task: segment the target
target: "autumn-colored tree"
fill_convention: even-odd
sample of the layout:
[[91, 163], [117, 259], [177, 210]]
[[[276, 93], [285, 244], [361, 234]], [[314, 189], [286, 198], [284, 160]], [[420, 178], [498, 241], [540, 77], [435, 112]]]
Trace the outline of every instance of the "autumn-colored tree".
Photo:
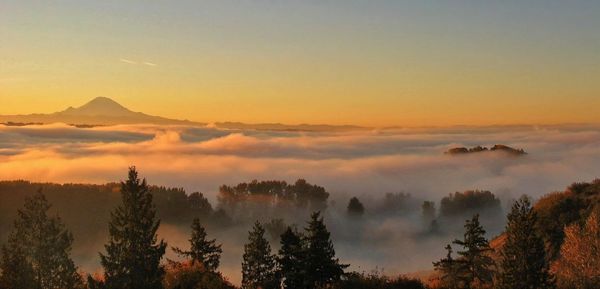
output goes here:
[[560, 257], [552, 266], [557, 278], [557, 284], [560, 288], [571, 289], [593, 289], [600, 288], [600, 208], [598, 208], [587, 219], [584, 227], [577, 224], [573, 224], [565, 228], [564, 232], [565, 238], [560, 250]]

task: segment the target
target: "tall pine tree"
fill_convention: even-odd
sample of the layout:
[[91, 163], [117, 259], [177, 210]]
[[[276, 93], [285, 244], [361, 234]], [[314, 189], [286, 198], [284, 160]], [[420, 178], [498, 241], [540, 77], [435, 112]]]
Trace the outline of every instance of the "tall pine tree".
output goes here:
[[493, 250], [489, 245], [488, 241], [485, 237], [485, 231], [479, 222], [479, 215], [475, 214], [471, 220], [467, 220], [465, 226], [464, 240], [456, 240], [452, 243], [462, 246], [465, 250], [456, 252], [460, 255], [459, 262], [457, 263], [459, 270], [459, 276], [466, 288], [489, 288], [492, 286], [494, 271], [494, 262], [490, 255]]
[[215, 239], [207, 240], [207, 234], [205, 229], [201, 224], [199, 218], [194, 218], [192, 226], [192, 235], [189, 241], [191, 246], [189, 251], [184, 251], [178, 248], [173, 248], [174, 251], [181, 256], [189, 258], [194, 262], [201, 262], [208, 271], [215, 272], [218, 268], [220, 261], [220, 257], [222, 252], [221, 245], [217, 245]]
[[281, 236], [281, 247], [279, 251], [278, 263], [279, 275], [283, 282], [283, 288], [290, 289], [298, 289], [303, 288], [305, 281], [305, 250], [301, 234], [296, 232], [289, 226], [286, 231]]
[[335, 252], [332, 241], [330, 237], [330, 233], [327, 229], [319, 212], [313, 213], [306, 229], [306, 234], [305, 238], [307, 247], [306, 252], [306, 279], [308, 288], [321, 288], [332, 284], [338, 281], [344, 273], [344, 269], [349, 265], [340, 264], [339, 259], [335, 258]]
[[107, 254], [100, 254], [101, 263], [104, 268], [104, 287], [108, 289], [162, 289], [162, 278], [164, 274], [164, 268], [160, 265], [160, 261], [164, 254], [167, 244], [163, 241], [157, 241], [157, 233], [160, 223], [156, 216], [156, 210], [146, 180], [140, 180], [135, 167], [130, 167], [128, 176], [128, 180], [121, 183], [122, 204], [112, 213], [109, 225], [110, 241], [105, 247]]
[[265, 228], [257, 221], [254, 225], [253, 230], [249, 232], [248, 243], [244, 245], [244, 250], [242, 266], [242, 289], [260, 289], [278, 288], [278, 284], [276, 276], [276, 267], [275, 258], [272, 254], [270, 244], [265, 238]]
[[513, 206], [508, 216], [508, 223], [505, 231], [506, 237], [506, 241], [502, 250], [501, 271], [499, 277], [499, 289], [545, 289], [554, 288], [554, 281], [549, 272], [549, 265], [545, 255], [544, 244], [542, 239], [537, 232], [536, 228], [537, 217], [531, 206], [529, 199], [523, 195]]
[[18, 217], [14, 224], [14, 229], [9, 238], [8, 244], [3, 246], [0, 270], [4, 273], [0, 279], [0, 287], [15, 289], [21, 288], [46, 289], [65, 289], [82, 288], [83, 283], [70, 256], [71, 247], [73, 240], [72, 234], [67, 230], [59, 217], [49, 217], [47, 213], [51, 206], [40, 190], [33, 196], [26, 199], [24, 209], [18, 211]]
[[441, 288], [450, 289], [456, 289], [464, 287], [464, 283], [460, 276], [459, 272], [460, 268], [460, 262], [456, 260], [452, 257], [452, 248], [450, 244], [449, 244], [444, 248], [448, 251], [446, 257], [437, 262], [433, 263], [435, 270], [439, 272], [440, 276], [440, 282]]

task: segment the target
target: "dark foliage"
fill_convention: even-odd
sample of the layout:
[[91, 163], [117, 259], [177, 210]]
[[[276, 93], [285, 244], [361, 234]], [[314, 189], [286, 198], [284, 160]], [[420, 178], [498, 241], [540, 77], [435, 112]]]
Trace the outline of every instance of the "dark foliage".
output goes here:
[[190, 245], [190, 249], [186, 251], [175, 247], [173, 249], [178, 255], [190, 259], [192, 263], [197, 262], [203, 265], [204, 268], [209, 271], [214, 272], [218, 269], [222, 252], [221, 245], [217, 245], [215, 239], [207, 240], [207, 234], [205, 228], [200, 223], [199, 219], [194, 219], [192, 226], [192, 232], [191, 239], [189, 239]]
[[447, 197], [445, 197], [441, 200], [440, 211], [441, 217], [462, 217], [475, 214], [481, 214], [485, 212], [494, 215], [500, 215], [502, 212], [500, 200], [493, 195], [490, 191], [482, 191], [476, 190], [474, 191], [466, 191], [462, 193], [458, 192], [451, 194]]
[[271, 247], [269, 243], [265, 238], [265, 228], [258, 222], [256, 222], [253, 227], [252, 231], [249, 232], [248, 243], [244, 245], [244, 250], [242, 266], [242, 289], [256, 289], [260, 288], [264, 289], [275, 288], [278, 286], [276, 275], [276, 269], [275, 256], [272, 255], [271, 251]]
[[319, 210], [325, 208], [329, 194], [324, 188], [316, 185], [309, 184], [304, 179], [299, 179], [293, 184], [288, 184], [284, 181], [260, 181], [254, 180], [249, 183], [241, 183], [232, 187], [224, 185], [220, 187], [219, 202], [222, 206], [229, 208], [235, 208], [244, 203], [250, 201], [267, 202], [271, 204], [286, 205], [291, 205], [312, 210]]
[[364, 206], [357, 197], [354, 197], [350, 199], [350, 200], [347, 207], [347, 211], [350, 216], [361, 216], [364, 214], [365, 210]]
[[499, 278], [498, 283], [500, 289], [528, 289], [532, 288], [541, 289], [545, 289], [554, 288], [554, 281], [549, 272], [549, 263], [546, 257], [543, 240], [536, 230], [537, 214], [533, 211], [528, 197], [522, 197], [513, 205], [511, 211], [508, 216], [508, 223], [506, 227], [506, 241], [501, 253], [501, 258]]
[[77, 274], [77, 269], [70, 257], [71, 246], [73, 239], [71, 233], [67, 230], [59, 217], [51, 217], [47, 215], [51, 206], [40, 190], [31, 197], [26, 198], [24, 208], [18, 211], [18, 217], [15, 222], [7, 244], [2, 247], [2, 257], [0, 265], [0, 269], [3, 273], [0, 279], [0, 287], [9, 288], [57, 289], [67, 289], [82, 288], [83, 284], [81, 277]]
[[157, 241], [157, 232], [160, 222], [157, 218], [152, 196], [145, 180], [139, 180], [137, 172], [133, 166], [129, 171], [127, 181], [121, 183], [122, 204], [113, 212], [109, 225], [110, 241], [105, 246], [106, 254], [100, 254], [102, 265], [104, 269], [104, 287], [108, 289], [161, 289], [164, 269], [160, 264], [167, 245], [164, 241]]
[[494, 262], [490, 255], [493, 250], [490, 248], [488, 240], [485, 237], [485, 231], [479, 222], [479, 215], [474, 215], [472, 219], [466, 221], [465, 227], [465, 231], [463, 240], [454, 240], [453, 243], [460, 246], [464, 249], [457, 252], [459, 256], [457, 264], [459, 273], [459, 277], [466, 288], [491, 288], [494, 275]]
[[339, 260], [335, 256], [334, 246], [330, 237], [330, 233], [327, 229], [319, 212], [315, 212], [311, 216], [308, 226], [305, 230], [306, 254], [306, 280], [309, 288], [318, 288], [333, 284], [340, 279], [348, 265], [340, 264]]
[[281, 236], [281, 247], [277, 258], [278, 264], [278, 277], [282, 280], [283, 288], [288, 289], [296, 289], [305, 288], [306, 272], [305, 268], [306, 266], [306, 249], [301, 235], [293, 230], [290, 226]]

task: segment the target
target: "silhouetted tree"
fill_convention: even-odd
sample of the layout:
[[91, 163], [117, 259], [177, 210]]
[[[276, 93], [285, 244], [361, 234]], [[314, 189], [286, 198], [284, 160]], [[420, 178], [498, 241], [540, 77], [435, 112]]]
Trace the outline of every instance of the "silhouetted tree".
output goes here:
[[122, 204], [112, 213], [109, 225], [110, 241], [105, 247], [107, 254], [100, 254], [102, 264], [104, 271], [105, 289], [162, 289], [162, 278], [164, 274], [164, 268], [160, 265], [160, 261], [165, 253], [166, 245], [165, 241], [157, 241], [157, 231], [161, 222], [156, 217], [156, 210], [152, 202], [153, 198], [149, 191], [145, 180], [140, 180], [135, 167], [130, 167], [127, 181], [121, 183]]
[[523, 196], [513, 205], [511, 211], [508, 215], [508, 223], [505, 231], [506, 237], [506, 241], [502, 250], [501, 269], [499, 276], [499, 289], [529, 289], [533, 288], [540, 289], [554, 288], [554, 281], [549, 272], [549, 266], [545, 253], [543, 241], [535, 229], [536, 225], [536, 214], [533, 210], [530, 202], [528, 198]]
[[215, 239], [207, 240], [207, 234], [205, 228], [200, 223], [200, 219], [194, 218], [192, 226], [192, 232], [191, 239], [189, 239], [190, 245], [190, 249], [187, 251], [174, 247], [172, 248], [178, 255], [189, 258], [192, 262], [199, 262], [209, 271], [214, 272], [219, 268], [220, 258], [222, 252], [221, 245], [217, 245]]
[[333, 244], [330, 237], [330, 233], [327, 229], [319, 212], [313, 213], [306, 229], [306, 236], [305, 236], [307, 248], [306, 257], [306, 270], [307, 274], [306, 279], [309, 288], [318, 288], [326, 286], [338, 281], [343, 274], [348, 265], [340, 264], [339, 259], [335, 258], [335, 252]]
[[351, 198], [347, 207], [347, 211], [349, 215], [354, 216], [362, 216], [364, 213], [365, 209], [363, 205], [357, 197], [352, 197], [354, 198]]
[[475, 214], [471, 220], [467, 220], [465, 226], [464, 240], [456, 240], [452, 243], [462, 246], [465, 250], [457, 252], [460, 257], [460, 262], [458, 263], [459, 275], [465, 285], [465, 288], [489, 288], [492, 284], [494, 272], [494, 262], [490, 255], [491, 249], [488, 241], [485, 237], [485, 231], [479, 222], [479, 215]]
[[62, 289], [82, 288], [83, 282], [70, 256], [71, 247], [73, 240], [71, 233], [67, 230], [59, 217], [49, 217], [47, 213], [51, 206], [40, 190], [31, 197], [26, 198], [24, 209], [18, 211], [18, 217], [14, 224], [14, 229], [9, 237], [8, 244], [3, 247], [0, 269], [3, 273], [0, 279], [0, 287], [9, 288]]
[[282, 279], [283, 283], [283, 288], [290, 289], [298, 289], [303, 288], [305, 281], [305, 250], [302, 238], [302, 236], [296, 232], [289, 226], [286, 231], [281, 236], [281, 247], [279, 251], [278, 262], [278, 268], [279, 270], [278, 277]]
[[442, 288], [449, 289], [453, 289], [464, 288], [464, 282], [460, 277], [460, 273], [461, 261], [455, 260], [452, 256], [452, 248], [449, 244], [444, 248], [448, 251], [446, 257], [437, 262], [433, 263], [435, 270], [439, 272], [440, 276], [439, 278]]
[[249, 232], [248, 243], [244, 245], [244, 250], [242, 266], [242, 289], [262, 289], [275, 288], [278, 286], [276, 278], [275, 258], [272, 254], [270, 244], [265, 238], [265, 230], [261, 224], [257, 221], [254, 225], [252, 231]]

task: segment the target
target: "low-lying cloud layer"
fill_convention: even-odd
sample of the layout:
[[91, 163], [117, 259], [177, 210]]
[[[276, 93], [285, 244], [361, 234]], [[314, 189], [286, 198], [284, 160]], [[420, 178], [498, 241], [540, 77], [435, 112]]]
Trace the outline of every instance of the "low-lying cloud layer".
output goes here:
[[[12, 127], [0, 126], [0, 174], [3, 179], [26, 179], [35, 181], [103, 183], [123, 179], [127, 166], [136, 165], [152, 184], [183, 187], [190, 191], [201, 191], [213, 197], [220, 184], [232, 184], [253, 179], [281, 179], [291, 181], [301, 177], [325, 187], [334, 194], [379, 194], [402, 191], [436, 199], [451, 192], [472, 189], [486, 189], [498, 194], [520, 195], [524, 193], [536, 196], [562, 188], [574, 181], [590, 180], [600, 175], [600, 131], [595, 127], [562, 127], [544, 128], [526, 127], [477, 129], [429, 130], [389, 130], [362, 132], [331, 133], [235, 131], [196, 127], [147, 125], [98, 127], [85, 129], [56, 124], [42, 126]], [[491, 145], [499, 143], [525, 149], [529, 154], [523, 157], [513, 158], [493, 153], [488, 153], [465, 156], [450, 156], [442, 154], [446, 149], [457, 146]]]

